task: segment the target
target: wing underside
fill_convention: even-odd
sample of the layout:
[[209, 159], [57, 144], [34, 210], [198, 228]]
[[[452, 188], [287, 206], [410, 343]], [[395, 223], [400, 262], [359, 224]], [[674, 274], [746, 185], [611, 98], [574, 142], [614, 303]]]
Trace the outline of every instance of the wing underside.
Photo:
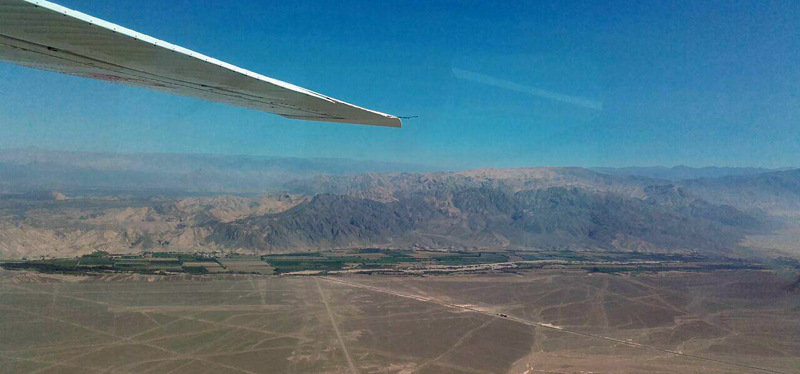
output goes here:
[[289, 118], [316, 121], [349, 123], [393, 127], [401, 127], [401, 120], [394, 116], [362, 108], [300, 87], [255, 73], [78, 12], [45, 1], [27, 0], [0, 0], [0, 60], [25, 66], [149, 89], [273, 113]]

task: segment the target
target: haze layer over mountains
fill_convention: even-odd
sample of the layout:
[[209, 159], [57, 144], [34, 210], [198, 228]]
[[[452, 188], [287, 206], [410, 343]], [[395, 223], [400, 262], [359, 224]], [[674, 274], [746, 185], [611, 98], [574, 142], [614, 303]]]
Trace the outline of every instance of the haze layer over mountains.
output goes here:
[[[422, 166], [320, 159], [283, 159], [236, 156], [111, 154], [25, 150], [0, 152], [0, 257], [71, 256], [98, 250], [125, 253], [147, 250], [187, 251], [296, 252], [365, 247], [475, 250], [482, 249], [544, 249], [673, 252], [694, 252], [713, 255], [739, 255], [795, 256], [800, 213], [800, 170], [768, 170], [749, 168], [635, 168], [613, 169], [553, 168], [486, 169], [456, 172], [433, 171]], [[694, 178], [678, 179], [683, 174]]]

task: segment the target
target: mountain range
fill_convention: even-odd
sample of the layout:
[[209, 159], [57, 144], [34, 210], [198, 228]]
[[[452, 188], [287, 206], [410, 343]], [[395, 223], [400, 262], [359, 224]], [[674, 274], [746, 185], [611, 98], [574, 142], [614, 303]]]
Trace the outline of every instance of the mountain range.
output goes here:
[[[8, 151], [0, 154], [0, 184], [7, 191], [0, 195], [0, 257], [59, 256], [80, 254], [99, 249], [121, 253], [145, 250], [280, 252], [295, 252], [364, 247], [450, 249], [546, 249], [675, 252], [695, 252], [724, 255], [773, 251], [772, 255], [797, 254], [800, 250], [787, 239], [779, 249], [755, 243], [753, 239], [800, 228], [800, 170], [764, 171], [729, 170], [726, 176], [676, 180], [619, 172], [607, 173], [581, 168], [552, 168], [482, 169], [453, 172], [417, 170], [409, 165], [320, 160], [250, 159], [238, 156], [156, 155], [116, 155], [101, 163], [106, 155], [18, 153]], [[199, 186], [175, 176], [202, 164], [213, 169]], [[136, 173], [150, 175], [155, 179], [139, 178]], [[246, 195], [231, 196], [228, 191]]]
[[759, 229], [762, 224], [758, 219], [728, 206], [711, 204], [695, 197], [678, 187], [671, 186], [648, 189], [644, 199], [628, 197], [617, 193], [601, 193], [575, 187], [552, 187], [514, 191], [510, 188], [484, 186], [445, 191], [438, 191], [438, 195], [418, 192], [400, 194], [396, 201], [384, 202], [345, 195], [323, 194], [284, 212], [250, 217], [230, 222], [213, 224], [210, 241], [228, 246], [279, 252], [287, 248], [310, 250], [375, 246], [396, 248], [411, 247], [462, 249], [524, 249], [529, 248], [627, 250], [650, 251], [690, 251], [701, 249], [708, 253], [721, 253], [733, 246], [747, 233]]

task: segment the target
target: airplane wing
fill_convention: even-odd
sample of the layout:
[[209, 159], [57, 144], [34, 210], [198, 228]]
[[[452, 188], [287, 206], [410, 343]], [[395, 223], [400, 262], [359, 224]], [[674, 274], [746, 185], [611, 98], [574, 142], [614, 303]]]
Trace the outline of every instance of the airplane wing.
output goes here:
[[398, 117], [363, 108], [275, 79], [246, 70], [201, 54], [49, 2], [40, 0], [0, 0], [0, 60], [25, 66], [145, 88], [273, 113], [289, 118], [315, 121], [336, 122], [393, 127], [401, 127], [401, 121]]

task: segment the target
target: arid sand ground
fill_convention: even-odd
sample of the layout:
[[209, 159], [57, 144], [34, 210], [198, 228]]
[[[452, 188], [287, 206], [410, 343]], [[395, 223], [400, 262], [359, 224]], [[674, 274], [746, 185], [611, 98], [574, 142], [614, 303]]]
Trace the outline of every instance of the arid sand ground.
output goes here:
[[542, 270], [522, 274], [417, 277], [361, 276], [329, 277], [268, 277], [248, 276], [161, 280], [145, 277], [105, 279], [53, 277], [5, 273], [0, 276], [0, 372], [5, 373], [465, 373], [665, 373], [800, 372], [800, 293], [791, 287], [792, 279], [772, 272], [740, 271], [644, 274], [625, 276], [569, 271]]

